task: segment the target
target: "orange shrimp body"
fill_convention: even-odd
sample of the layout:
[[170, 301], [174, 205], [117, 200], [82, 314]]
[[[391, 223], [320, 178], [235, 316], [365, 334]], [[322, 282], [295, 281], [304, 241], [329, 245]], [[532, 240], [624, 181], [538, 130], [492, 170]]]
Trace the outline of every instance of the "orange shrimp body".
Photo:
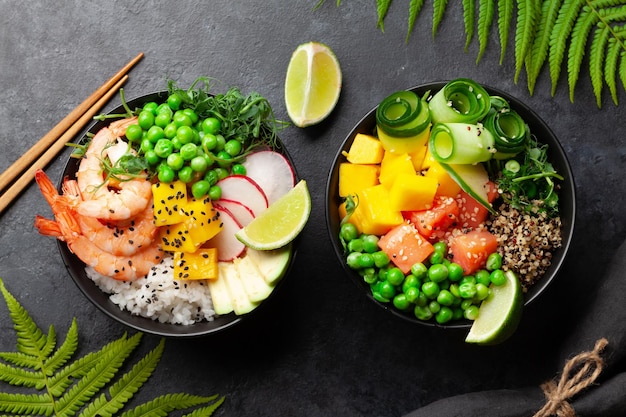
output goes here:
[[79, 166], [76, 176], [83, 199], [76, 208], [79, 214], [100, 219], [116, 221], [129, 219], [137, 215], [148, 207], [151, 201], [151, 183], [143, 178], [137, 179], [131, 179], [119, 182], [116, 189], [112, 188], [109, 180], [103, 176], [103, 159], [107, 157], [107, 147], [115, 143], [118, 134], [124, 131], [127, 125], [133, 123], [135, 119], [124, 119], [114, 122], [110, 127], [105, 127], [99, 130], [93, 138], [84, 155]]

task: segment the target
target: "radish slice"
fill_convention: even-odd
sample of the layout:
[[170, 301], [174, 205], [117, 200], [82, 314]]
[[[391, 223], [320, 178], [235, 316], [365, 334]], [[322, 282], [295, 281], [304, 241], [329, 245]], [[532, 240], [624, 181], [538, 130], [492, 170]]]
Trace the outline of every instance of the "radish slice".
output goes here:
[[205, 244], [206, 247], [212, 247], [217, 248], [218, 261], [230, 261], [242, 255], [246, 247], [235, 237], [235, 233], [242, 228], [241, 224], [237, 221], [230, 211], [220, 208], [215, 207], [220, 216], [223, 225], [222, 230]]
[[296, 176], [293, 168], [285, 156], [277, 152], [269, 150], [259, 151], [247, 156], [243, 164], [246, 169], [246, 175], [255, 181], [265, 193], [270, 205], [296, 185]]
[[224, 209], [230, 212], [242, 227], [244, 227], [250, 223], [254, 218], [254, 214], [251, 209], [241, 203], [237, 201], [222, 199], [220, 199], [214, 202], [214, 207], [217, 209]]
[[249, 208], [253, 213], [255, 217], [264, 211], [268, 206], [268, 201], [266, 195], [258, 184], [252, 179], [243, 175], [233, 175], [222, 179], [217, 184], [222, 190], [221, 199], [236, 201]]

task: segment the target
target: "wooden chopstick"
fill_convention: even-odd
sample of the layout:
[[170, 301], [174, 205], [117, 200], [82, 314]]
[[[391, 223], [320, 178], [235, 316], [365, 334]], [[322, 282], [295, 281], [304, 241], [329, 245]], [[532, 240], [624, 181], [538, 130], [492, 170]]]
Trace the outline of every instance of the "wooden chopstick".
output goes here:
[[41, 155], [39, 159], [35, 160], [13, 184], [4, 192], [0, 198], [0, 214], [33, 180], [35, 172], [39, 169], [43, 169], [84, 127], [88, 123], [93, 120], [93, 118], [99, 111], [103, 107], [128, 79], [128, 75], [124, 75], [101, 97], [72, 125]]
[[[12, 181], [26, 169], [66, 131], [75, 123], [105, 94], [138, 62], [143, 58], [144, 54], [141, 52], [112, 77], [80, 104], [51, 130], [45, 135], [22, 156], [0, 175], [0, 191], [5, 189]], [[85, 119], [84, 124], [90, 122]]]

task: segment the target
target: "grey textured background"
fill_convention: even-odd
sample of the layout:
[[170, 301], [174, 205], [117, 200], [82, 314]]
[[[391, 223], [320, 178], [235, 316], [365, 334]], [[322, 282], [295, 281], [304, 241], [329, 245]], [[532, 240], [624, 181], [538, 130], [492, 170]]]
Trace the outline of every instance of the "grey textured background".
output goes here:
[[[606, 263], [625, 236], [624, 162], [626, 158], [623, 107], [615, 106], [605, 93], [602, 109], [597, 108], [585, 67], [572, 104], [563, 75], [555, 96], [551, 97], [548, 73], [541, 74], [533, 97], [527, 92], [524, 73], [515, 85], [512, 45], [500, 66], [496, 30], [481, 62], [476, 65], [476, 40], [465, 53], [461, 5], [451, 2], [435, 39], [431, 35], [432, 2], [427, 2], [409, 42], [405, 42], [407, 7], [402, 1], [392, 4], [383, 32], [376, 28], [375, 3], [344, 0], [339, 8], [331, 0], [314, 12], [315, 0], [128, 2], [65, 1], [59, 2], [0, 0], [0, 169], [3, 170], [139, 51], [146, 56], [133, 70], [125, 87], [127, 99], [165, 88], [166, 76], [185, 86], [202, 74], [222, 80], [215, 93], [237, 85], [245, 92], [258, 91], [270, 100], [278, 118], [287, 119], [283, 99], [283, 82], [290, 55], [298, 44], [315, 39], [331, 46], [341, 62], [344, 80], [340, 101], [332, 116], [319, 126], [306, 129], [289, 128], [280, 135], [296, 163], [299, 175], [308, 181], [313, 200], [313, 213], [302, 237], [298, 259], [273, 311], [253, 326], [243, 326], [219, 337], [184, 341], [168, 340], [160, 366], [133, 403], [143, 402], [160, 394], [183, 391], [203, 395], [219, 393], [228, 397], [217, 415], [242, 416], [304, 415], [309, 416], [398, 416], [446, 396], [487, 389], [535, 386], [557, 373], [562, 365], [561, 344], [587, 306], [589, 290], [604, 274]], [[422, 83], [466, 76], [512, 94], [530, 105], [550, 126], [560, 140], [573, 167], [578, 196], [578, 215], [572, 251], [563, 273], [542, 298], [528, 308], [518, 333], [502, 347], [480, 348], [464, 345], [462, 333], [431, 330], [392, 320], [358, 293], [333, 256], [325, 226], [324, 197], [327, 174], [337, 149], [354, 124], [388, 93]], [[49, 214], [45, 201], [33, 185], [0, 217], [0, 275], [8, 288], [29, 311], [43, 329], [52, 323], [62, 336], [75, 316], [79, 321], [81, 352], [88, 352], [121, 335], [126, 329], [106, 317], [83, 297], [66, 272], [53, 239], [42, 237], [32, 228], [35, 214]], [[0, 302], [0, 351], [14, 350], [15, 338], [5, 305]], [[67, 158], [65, 151], [45, 171], [58, 180]], [[153, 347], [158, 338], [145, 336], [143, 350]], [[118, 96], [106, 108], [118, 106]]]

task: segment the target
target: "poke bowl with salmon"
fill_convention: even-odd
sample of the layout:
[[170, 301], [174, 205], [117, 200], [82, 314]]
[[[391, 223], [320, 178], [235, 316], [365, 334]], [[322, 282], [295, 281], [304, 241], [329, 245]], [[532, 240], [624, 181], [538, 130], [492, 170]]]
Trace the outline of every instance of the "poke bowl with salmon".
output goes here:
[[167, 90], [126, 101], [122, 92], [122, 105], [102, 116], [73, 145], [75, 149], [57, 187], [43, 171], [36, 172], [36, 181], [52, 212], [52, 216], [36, 215], [35, 226], [41, 234], [57, 238], [62, 257], [74, 281], [87, 298], [111, 318], [138, 330], [164, 336], [201, 336], [227, 329], [249, 316], [269, 300], [286, 275], [295, 255], [295, 239], [304, 224], [298, 224], [278, 241], [254, 247], [246, 230], [281, 205], [280, 201], [296, 194], [308, 197], [306, 182], [298, 178], [291, 159], [277, 136], [280, 127], [267, 100], [255, 92], [245, 96], [236, 87], [223, 94], [210, 95], [208, 79], [200, 78], [188, 89], [181, 89], [171, 80]]
[[565, 153], [551, 130], [530, 108], [506, 93], [465, 78], [431, 83], [390, 94], [359, 121], [340, 147], [328, 177], [326, 209], [328, 228], [336, 255], [347, 273], [372, 301], [395, 316], [417, 324], [450, 328], [472, 328], [487, 303], [506, 285], [514, 285], [519, 302], [511, 300], [509, 304], [525, 305], [536, 299], [556, 276], [565, 259], [573, 232], [575, 213], [574, 182]]

